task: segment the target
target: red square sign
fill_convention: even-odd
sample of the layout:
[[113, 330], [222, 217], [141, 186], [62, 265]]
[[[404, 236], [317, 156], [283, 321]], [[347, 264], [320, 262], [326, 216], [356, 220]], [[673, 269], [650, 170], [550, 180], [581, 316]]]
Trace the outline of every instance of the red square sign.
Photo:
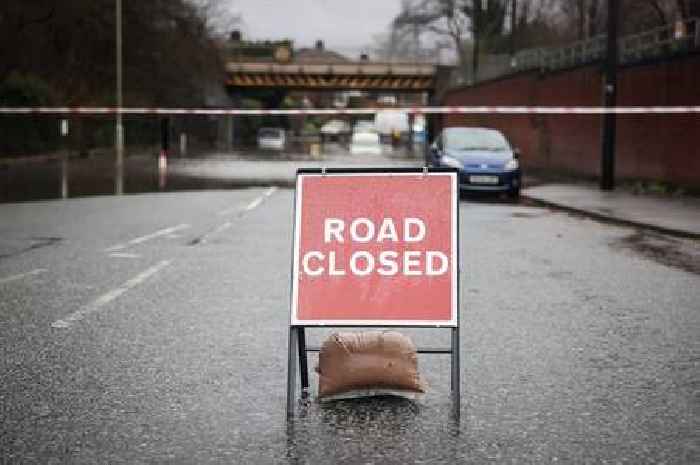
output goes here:
[[309, 326], [332, 325], [407, 326], [457, 326], [457, 209], [458, 195], [456, 174], [448, 172], [411, 173], [399, 172], [375, 173], [301, 174], [297, 176], [291, 324]]

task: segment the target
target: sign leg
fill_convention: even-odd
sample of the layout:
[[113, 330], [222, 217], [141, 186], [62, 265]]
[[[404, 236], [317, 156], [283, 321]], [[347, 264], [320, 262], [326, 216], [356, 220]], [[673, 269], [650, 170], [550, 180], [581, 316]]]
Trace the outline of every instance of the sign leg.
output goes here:
[[309, 387], [308, 364], [306, 348], [305, 331], [304, 327], [297, 327], [298, 341], [298, 350], [300, 371], [301, 391], [301, 395], [303, 399], [307, 398], [309, 394]]
[[459, 331], [459, 327], [457, 327], [452, 329], [451, 354], [451, 385], [453, 405], [455, 417], [458, 420], [460, 416], [461, 406], [461, 394], [460, 371], [460, 354]]
[[289, 331], [288, 357], [287, 378], [287, 406], [286, 411], [287, 419], [291, 419], [294, 415], [295, 392], [296, 384], [296, 364], [297, 336], [297, 332], [296, 327], [290, 326]]

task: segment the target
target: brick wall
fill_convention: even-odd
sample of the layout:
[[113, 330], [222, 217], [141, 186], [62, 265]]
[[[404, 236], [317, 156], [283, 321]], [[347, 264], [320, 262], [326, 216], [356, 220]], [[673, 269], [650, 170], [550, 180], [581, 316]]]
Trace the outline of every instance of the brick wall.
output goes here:
[[[600, 169], [601, 135], [601, 117], [596, 115], [446, 115], [442, 123], [447, 126], [464, 125], [488, 126], [501, 129], [522, 152], [522, 163], [525, 169], [529, 167], [587, 176], [598, 176]], [[638, 179], [663, 181], [696, 189], [700, 188], [700, 115], [619, 115], [617, 125], [616, 156], [616, 175], [618, 179]], [[457, 88], [447, 92], [443, 100], [444, 105], [467, 105], [598, 106], [602, 104], [602, 76], [599, 64], [542, 75], [537, 72], [530, 72], [469, 87]], [[618, 105], [700, 105], [700, 55], [696, 54], [669, 60], [620, 68], [618, 72]]]

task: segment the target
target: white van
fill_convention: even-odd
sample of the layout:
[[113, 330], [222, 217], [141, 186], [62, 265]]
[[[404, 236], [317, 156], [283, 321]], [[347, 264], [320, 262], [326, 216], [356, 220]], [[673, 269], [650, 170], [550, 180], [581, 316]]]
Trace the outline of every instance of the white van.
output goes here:
[[351, 155], [359, 154], [382, 155], [382, 149], [379, 136], [376, 132], [357, 132], [353, 134], [350, 149]]
[[396, 132], [404, 133], [409, 131], [409, 121], [408, 114], [404, 112], [392, 110], [384, 110], [376, 113], [375, 120], [375, 127], [378, 132], [383, 135], [390, 135]]
[[280, 150], [284, 149], [286, 142], [286, 137], [285, 130], [281, 128], [259, 128], [257, 140], [259, 148], [263, 149]]

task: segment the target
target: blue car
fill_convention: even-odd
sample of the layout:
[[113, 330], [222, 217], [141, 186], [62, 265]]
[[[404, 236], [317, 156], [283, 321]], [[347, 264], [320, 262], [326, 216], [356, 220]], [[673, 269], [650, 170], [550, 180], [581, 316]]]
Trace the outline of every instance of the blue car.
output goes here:
[[459, 169], [459, 182], [460, 190], [471, 191], [503, 192], [508, 194], [511, 198], [518, 198], [520, 194], [521, 182], [521, 170], [519, 164], [519, 152], [511, 146], [500, 131], [486, 128], [450, 127], [443, 129], [429, 149], [429, 163], [434, 166], [450, 167]]

